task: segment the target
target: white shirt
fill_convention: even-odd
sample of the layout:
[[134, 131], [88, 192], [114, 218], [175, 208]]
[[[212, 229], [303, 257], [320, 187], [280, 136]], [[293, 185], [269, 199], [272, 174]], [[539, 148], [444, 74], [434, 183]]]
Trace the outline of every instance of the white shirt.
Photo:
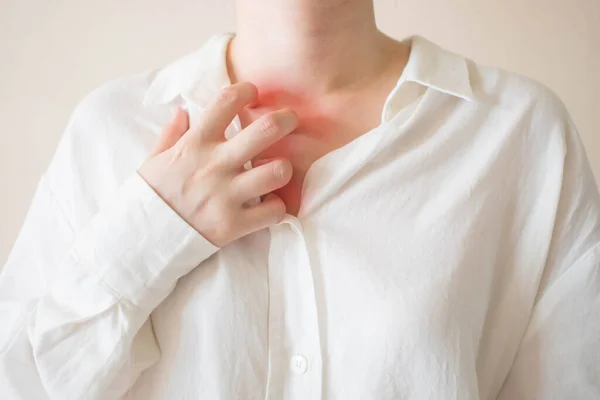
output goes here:
[[[600, 199], [580, 139], [562, 103], [545, 87], [525, 78], [480, 65], [442, 49], [423, 38], [413, 36], [410, 60], [382, 109], [381, 125], [316, 161], [306, 175], [300, 214], [218, 249], [200, 235], [163, 202], [136, 172], [176, 105], [187, 106], [193, 123], [221, 88], [228, 85], [224, 51], [231, 34], [217, 35], [199, 50], [162, 69], [116, 80], [92, 92], [75, 110], [51, 164], [42, 177], [24, 225], [0, 279], [0, 394], [2, 399], [261, 399], [488, 400], [600, 399]], [[237, 118], [227, 130], [227, 139], [240, 130]]]

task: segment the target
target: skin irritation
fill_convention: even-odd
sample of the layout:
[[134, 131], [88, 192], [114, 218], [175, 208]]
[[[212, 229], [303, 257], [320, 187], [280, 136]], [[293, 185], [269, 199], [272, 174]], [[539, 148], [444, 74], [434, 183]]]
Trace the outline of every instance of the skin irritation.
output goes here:
[[287, 207], [287, 212], [296, 216], [300, 208], [302, 188], [306, 172], [315, 161], [341, 145], [336, 142], [342, 139], [340, 134], [334, 134], [335, 130], [340, 131], [343, 121], [336, 121], [335, 117], [322, 111], [302, 93], [294, 93], [280, 89], [263, 89], [259, 89], [259, 98], [256, 108], [244, 110], [240, 115], [244, 127], [268, 111], [272, 111], [283, 108], [291, 108], [299, 118], [299, 125], [297, 129], [258, 155], [253, 161], [276, 158], [284, 158], [290, 161], [293, 167], [292, 180], [286, 185], [274, 192], [283, 199]]
[[238, 32], [228, 47], [227, 55], [228, 71], [232, 82], [250, 81], [259, 88], [259, 98], [256, 107], [245, 109], [239, 114], [243, 128], [267, 112], [283, 108], [291, 108], [299, 118], [299, 127], [253, 160], [273, 158], [287, 158], [293, 166], [292, 179], [286, 186], [275, 191], [285, 202], [288, 214], [297, 216], [300, 208], [302, 188], [306, 173], [315, 161], [332, 151], [343, 146], [379, 125], [382, 106], [406, 64], [410, 50], [407, 46], [384, 35], [376, 27], [372, 0], [237, 0]]

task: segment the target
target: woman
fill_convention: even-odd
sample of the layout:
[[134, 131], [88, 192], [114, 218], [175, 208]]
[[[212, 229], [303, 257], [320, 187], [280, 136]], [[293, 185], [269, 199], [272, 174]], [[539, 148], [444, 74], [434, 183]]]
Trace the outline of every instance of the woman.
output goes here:
[[530, 399], [599, 398], [598, 368], [600, 315], [600, 200], [579, 137], [561, 102], [543, 86], [521, 77], [478, 65], [417, 36], [398, 43], [376, 30], [372, 0], [238, 0], [237, 35], [215, 35], [199, 50], [155, 72], [120, 79], [93, 92], [75, 110], [54, 159], [41, 180], [26, 221], [0, 279], [2, 323], [0, 390], [6, 399]]

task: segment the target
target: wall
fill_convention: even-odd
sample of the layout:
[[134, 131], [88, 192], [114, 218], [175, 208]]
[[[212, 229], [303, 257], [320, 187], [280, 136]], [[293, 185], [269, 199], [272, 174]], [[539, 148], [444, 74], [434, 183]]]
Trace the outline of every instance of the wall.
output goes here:
[[[0, 0], [0, 188], [0, 267], [4, 262], [26, 212], [38, 178], [49, 162], [70, 113], [79, 99], [96, 86], [112, 78], [163, 64], [198, 47], [213, 32], [234, 30], [234, 0], [128, 0]], [[536, 78], [551, 87], [564, 100], [578, 126], [596, 177], [600, 177], [600, 72], [600, 0], [376, 0], [378, 20], [382, 29], [398, 39], [417, 32], [442, 45], [484, 64], [495, 65]]]

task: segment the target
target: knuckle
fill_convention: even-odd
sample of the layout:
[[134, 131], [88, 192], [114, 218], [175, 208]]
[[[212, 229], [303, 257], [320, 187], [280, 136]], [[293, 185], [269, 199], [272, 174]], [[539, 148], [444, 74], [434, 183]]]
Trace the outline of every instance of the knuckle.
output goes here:
[[216, 102], [222, 106], [228, 106], [236, 103], [240, 99], [240, 95], [238, 90], [233, 86], [229, 86], [223, 89], [222, 89]]
[[281, 127], [281, 122], [279, 117], [275, 114], [270, 114], [265, 116], [262, 122], [261, 126], [261, 130], [265, 135], [269, 136], [273, 136], [277, 135], [280, 131]]
[[228, 152], [226, 148], [222, 148], [214, 149], [211, 159], [207, 162], [206, 167], [207, 170], [213, 171], [218, 168], [224, 168], [232, 164], [232, 155]]

